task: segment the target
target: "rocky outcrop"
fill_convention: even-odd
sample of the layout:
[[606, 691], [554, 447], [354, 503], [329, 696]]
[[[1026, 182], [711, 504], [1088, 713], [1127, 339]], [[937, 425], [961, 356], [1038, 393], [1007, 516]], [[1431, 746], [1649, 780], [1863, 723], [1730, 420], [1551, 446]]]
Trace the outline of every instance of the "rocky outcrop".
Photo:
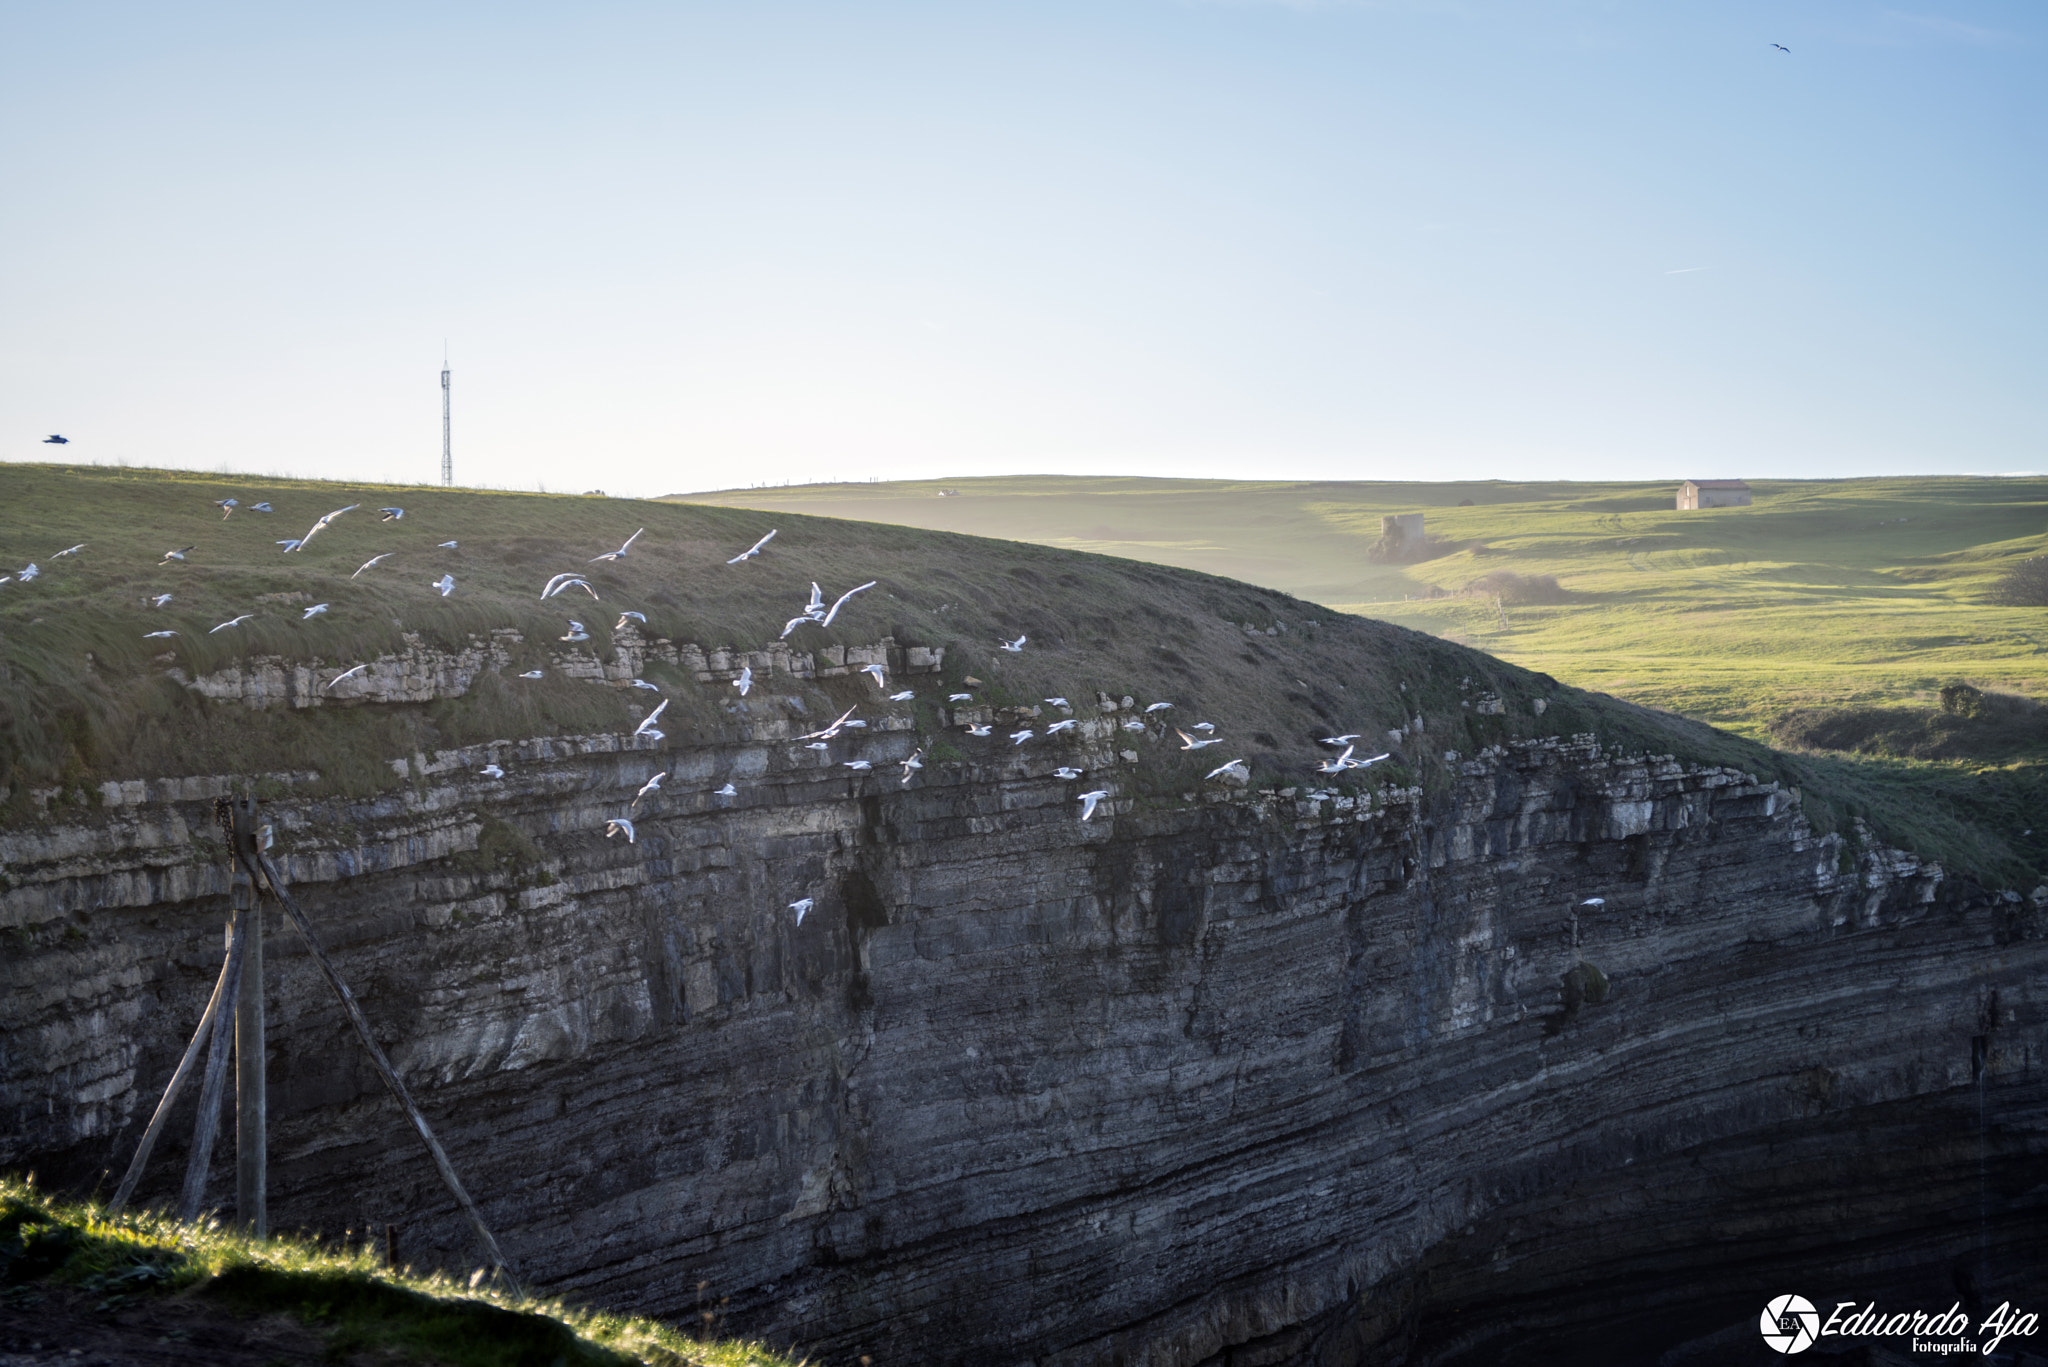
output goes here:
[[[1706, 1346], [1786, 1286], [1754, 1276], [1841, 1276], [1829, 1290], [1944, 1284], [1968, 1260], [1972, 1296], [2030, 1284], [2048, 1100], [2042, 1068], [2045, 905], [1986, 896], [1907, 854], [1812, 833], [1795, 793], [1733, 771], [1604, 753], [1591, 737], [1496, 747], [1457, 762], [1450, 791], [1311, 801], [1290, 789], [1148, 794], [1109, 716], [1093, 716], [1049, 746], [932, 753], [908, 785], [896, 766], [920, 741], [877, 729], [828, 754], [805, 749], [759, 697], [749, 741], [673, 751], [618, 736], [525, 741], [406, 760], [407, 788], [375, 800], [272, 800], [286, 870], [524, 1277], [585, 1298], [797, 1345], [822, 1360], [1067, 1363], [1501, 1360], [1504, 1344]], [[217, 967], [226, 882], [202, 793], [153, 784], [86, 819], [4, 832], [0, 1163], [79, 1183], [125, 1160]], [[397, 1224], [405, 1257], [462, 1263], [467, 1236], [298, 946], [270, 922], [273, 1220], [333, 1230]], [[628, 845], [601, 832], [656, 770], [670, 774]], [[1078, 820], [1077, 787], [1113, 791], [1095, 821]], [[154, 1183], [165, 1192], [183, 1156], [169, 1148]]]

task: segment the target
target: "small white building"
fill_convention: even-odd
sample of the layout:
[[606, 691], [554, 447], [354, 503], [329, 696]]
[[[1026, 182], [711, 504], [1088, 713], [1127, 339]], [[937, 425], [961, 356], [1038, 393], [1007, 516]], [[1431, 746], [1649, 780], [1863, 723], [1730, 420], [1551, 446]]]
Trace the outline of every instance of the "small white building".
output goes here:
[[1680, 510], [1695, 510], [1709, 508], [1751, 506], [1752, 500], [1750, 487], [1742, 480], [1688, 480], [1681, 484], [1677, 495], [1676, 508]]

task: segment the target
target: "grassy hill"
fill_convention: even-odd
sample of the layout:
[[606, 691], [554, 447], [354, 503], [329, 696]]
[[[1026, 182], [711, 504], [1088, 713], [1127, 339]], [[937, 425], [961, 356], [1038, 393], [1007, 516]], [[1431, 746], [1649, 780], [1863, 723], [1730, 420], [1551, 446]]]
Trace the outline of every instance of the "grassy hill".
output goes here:
[[[1324, 483], [1047, 477], [1004, 478], [748, 489], [686, 495], [693, 503], [807, 512], [943, 529], [1157, 561], [1263, 584], [1315, 602], [1443, 636], [1570, 682], [1767, 739], [1781, 714], [1802, 707], [1932, 702], [1939, 686], [1954, 679], [2039, 698], [2048, 696], [2048, 613], [1984, 604], [1988, 583], [2022, 557], [2048, 552], [2048, 479], [1931, 478], [1753, 482], [1752, 508], [1676, 512], [1675, 483]], [[1416, 564], [1373, 563], [1381, 515], [1422, 512], [1439, 554]], [[1501, 573], [1555, 576], [1567, 596], [1554, 604], [1495, 604], [1492, 594], [1460, 595], [1472, 582]]]
[[689, 1336], [654, 1321], [596, 1311], [481, 1281], [386, 1267], [367, 1241], [245, 1236], [211, 1219], [187, 1225], [146, 1210], [109, 1216], [99, 1203], [54, 1199], [28, 1181], [0, 1176], [0, 1344], [32, 1353], [10, 1361], [117, 1361], [214, 1366], [294, 1361], [443, 1363], [450, 1367], [791, 1367], [792, 1360], [755, 1344]]
[[[1432, 636], [1208, 574], [1013, 540], [706, 504], [295, 481], [143, 470], [12, 465], [0, 518], [0, 571], [37, 562], [39, 577], [0, 584], [0, 820], [27, 820], [42, 806], [93, 802], [98, 781], [166, 775], [318, 772], [310, 791], [371, 792], [407, 782], [391, 759], [505, 738], [630, 730], [654, 695], [567, 678], [553, 657], [571, 649], [607, 658], [616, 613], [644, 613], [648, 635], [710, 647], [758, 648], [775, 639], [818, 582], [830, 596], [872, 579], [829, 629], [803, 625], [790, 640], [802, 650], [880, 640], [945, 648], [945, 671], [894, 704], [864, 678], [766, 680], [750, 700], [671, 668], [645, 671], [671, 704], [662, 722], [674, 745], [737, 738], [755, 716], [901, 715], [911, 719], [936, 766], [1015, 754], [1002, 736], [973, 739], [940, 718], [944, 694], [964, 691], [997, 708], [1064, 696], [1087, 706], [1098, 692], [1174, 703], [1179, 722], [1212, 721], [1227, 745], [1189, 753], [1162, 729], [1133, 740], [1143, 762], [1118, 772], [1126, 796], [1177, 803], [1222, 759], [1243, 758], [1259, 787], [1322, 785], [1318, 737], [1342, 730], [1376, 738], [1421, 713], [1430, 730], [1398, 747], [1394, 761], [1342, 777], [1339, 788], [1449, 781], [1443, 754], [1519, 737], [1597, 732], [1608, 745], [1736, 766], [1804, 788], [1812, 817], [1825, 829], [1867, 816], [1884, 836], [1997, 882], [2029, 886], [2048, 857], [2026, 818], [2032, 771], [2007, 784], [1936, 785], [1821, 757], [1785, 756], [1745, 738], [1596, 693]], [[521, 633], [509, 667], [483, 676], [465, 696], [415, 705], [359, 703], [259, 711], [198, 696], [187, 681], [256, 655], [338, 671], [418, 643], [456, 649], [497, 628]], [[544, 581], [563, 570], [586, 570], [602, 598], [538, 599]], [[276, 546], [331, 510], [359, 502], [295, 555]], [[1424, 565], [1372, 572], [1418, 577], [1460, 556], [1495, 563], [1470, 547]], [[1245, 492], [1235, 497], [1247, 526], [1281, 516]], [[1303, 539], [1269, 526], [1246, 544], [1275, 551]], [[780, 533], [757, 560], [725, 562], [772, 528]], [[1065, 741], [1041, 736], [1030, 753], [1052, 767]], [[1208, 492], [1220, 543], [1231, 494]], [[644, 527], [625, 560], [590, 563]], [[570, 617], [588, 625], [588, 644], [562, 644]], [[1465, 705], [1489, 692], [1505, 701], [1501, 716]], [[995, 648], [1022, 633], [1030, 647], [1013, 656]], [[446, 572], [458, 586], [446, 599], [429, 586]], [[242, 505], [225, 520], [214, 502], [233, 497]], [[402, 521], [378, 520], [385, 505], [406, 508]]]

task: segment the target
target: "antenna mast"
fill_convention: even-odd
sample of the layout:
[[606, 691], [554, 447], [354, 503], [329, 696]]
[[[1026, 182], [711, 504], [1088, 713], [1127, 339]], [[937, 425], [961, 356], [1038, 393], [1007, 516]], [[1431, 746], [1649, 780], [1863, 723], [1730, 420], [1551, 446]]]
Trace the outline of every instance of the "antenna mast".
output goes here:
[[450, 407], [451, 373], [444, 352], [444, 366], [440, 377], [443, 394], [443, 448], [441, 464], [441, 482], [443, 486], [452, 486], [452, 456]]

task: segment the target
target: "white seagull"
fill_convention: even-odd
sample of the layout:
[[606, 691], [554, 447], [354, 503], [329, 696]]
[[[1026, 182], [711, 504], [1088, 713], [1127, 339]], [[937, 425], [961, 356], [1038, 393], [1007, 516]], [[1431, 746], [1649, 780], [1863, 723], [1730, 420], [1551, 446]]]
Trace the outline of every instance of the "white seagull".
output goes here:
[[1051, 735], [1074, 728], [1079, 723], [1074, 719], [1065, 719], [1053, 723], [1046, 728], [1046, 734]]
[[913, 700], [915, 696], [914, 690], [903, 690], [886, 696], [890, 702], [899, 702]]
[[186, 553], [194, 549], [194, 546], [188, 546], [184, 548], [166, 551], [160, 564], [167, 563], [174, 560], [182, 562], [185, 558]]
[[714, 792], [714, 796], [728, 798], [737, 797], [737, 789], [733, 783], [729, 782]]
[[658, 792], [662, 783], [666, 776], [666, 772], [655, 772], [637, 792], [632, 805], [636, 808], [639, 801], [652, 793]]
[[824, 741], [814, 741], [807, 744], [805, 747], [817, 751], [827, 751], [831, 748], [828, 742]]
[[632, 820], [625, 818], [609, 819], [605, 833], [607, 838], [613, 838], [622, 833], [627, 837], [629, 844], [636, 843], [636, 836]]
[[350, 577], [352, 579], [389, 557], [392, 553], [384, 553], [373, 557], [367, 561], [355, 572]]
[[1213, 723], [1205, 722], [1198, 722], [1191, 725], [1190, 729], [1202, 732], [1206, 734], [1214, 731], [1215, 727]]
[[765, 545], [777, 534], [777, 529], [772, 529], [747, 550], [728, 560], [726, 564], [736, 564], [750, 559], [760, 554]]
[[160, 630], [144, 634], [144, 639], [152, 639], [177, 637], [180, 633], [175, 630]]
[[563, 573], [555, 576], [549, 580], [540, 596], [543, 601], [565, 591], [570, 587], [582, 587], [595, 601], [598, 597], [595, 591], [583, 577], [575, 573]]
[[1110, 796], [1108, 790], [1096, 790], [1077, 795], [1077, 800], [1083, 803], [1084, 807], [1081, 820], [1091, 820], [1100, 801]]
[[1070, 767], [1072, 766], [1061, 766], [1054, 771], [1054, 776], [1065, 781], [1069, 781], [1080, 778], [1086, 770]]
[[1020, 653], [1029, 637], [1021, 635], [1013, 642], [1005, 641], [999, 642], [1000, 648], [1009, 653]]
[[1331, 760], [1316, 766], [1318, 772], [1329, 774], [1340, 773], [1354, 765], [1350, 757], [1355, 747], [1347, 744], [1343, 751]]
[[287, 552], [302, 550], [304, 545], [309, 543], [317, 534], [329, 526], [338, 517], [361, 506], [359, 503], [330, 512], [319, 519], [308, 532], [305, 537], [299, 539], [296, 545], [287, 546]]
[[865, 771], [871, 769], [871, 762], [863, 758], [844, 762], [844, 766], [856, 771]]
[[637, 689], [660, 692], [658, 686], [636, 676], [631, 682], [630, 686]]
[[1175, 705], [1172, 702], [1162, 701], [1148, 705], [1143, 711], [1147, 714], [1171, 708]]
[[750, 666], [743, 666], [739, 676], [731, 681], [742, 697], [748, 695], [753, 683], [753, 678]]
[[921, 759], [922, 749], [920, 748], [902, 762], [903, 773], [902, 778], [903, 785], [907, 786], [916, 772], [924, 767]]
[[948, 702], [970, 702], [974, 699], [972, 693], [954, 693], [949, 695]]
[[19, 579], [23, 582], [27, 582], [39, 577], [41, 571], [35, 563], [31, 562], [19, 574]]
[[991, 735], [992, 728], [990, 724], [972, 724], [967, 727], [968, 734], [979, 737], [986, 737]]
[[616, 561], [627, 556], [630, 547], [644, 531], [644, 527], [638, 530], [630, 537], [615, 551], [607, 552], [593, 558], [589, 563], [596, 563], [602, 561]]
[[540, 669], [530, 670], [519, 675], [522, 679], [541, 679], [544, 675], [544, 670]]
[[274, 543], [284, 548], [284, 553], [289, 553], [297, 549], [303, 542], [299, 539], [293, 538], [291, 539], [281, 539]]
[[210, 630], [208, 634], [214, 634], [221, 630], [238, 625], [243, 622], [251, 619], [255, 614], [243, 614], [220, 624]]
[[1009, 738], [1014, 745], [1020, 745], [1025, 741], [1033, 737], [1037, 733], [1031, 728], [1025, 728], [1010, 734]]
[[477, 772], [482, 776], [494, 779], [499, 779], [505, 777], [505, 771], [498, 765], [493, 762]]
[[267, 501], [251, 505], [250, 511], [259, 512], [268, 514], [275, 512], [271, 505]]
[[173, 595], [168, 593], [157, 595], [149, 600], [152, 607], [156, 608], [160, 608], [166, 603], [173, 600]]
[[665, 739], [666, 733], [659, 729], [649, 729], [643, 732], [636, 731], [635, 737], [643, 736], [651, 742], [658, 743]]
[[87, 543], [80, 543], [71, 547], [56, 553], [52, 558], [61, 558], [72, 555], [86, 548]]
[[1206, 746], [1221, 743], [1220, 739], [1203, 739], [1199, 740], [1189, 735], [1184, 731], [1175, 730], [1183, 741], [1183, 750], [1197, 750]]
[[382, 515], [380, 521], [392, 521], [401, 520], [405, 514], [405, 509], [397, 507], [386, 507], [379, 510]]
[[1580, 905], [1599, 907], [1605, 905], [1606, 899], [1599, 897], [1591, 897], [1583, 901]]
[[628, 619], [636, 620], [644, 626], [647, 621], [645, 615], [636, 611], [626, 611], [621, 613], [613, 629], [615, 631], [625, 630]]
[[237, 499], [229, 498], [224, 500], [215, 501], [214, 506], [221, 508], [223, 512], [223, 520], [227, 519], [239, 504]]
[[636, 735], [647, 734], [654, 731], [654, 724], [669, 704], [669, 700], [664, 698], [662, 702], [640, 722], [634, 733]]
[[1228, 772], [1243, 768], [1243, 760], [1235, 759], [1214, 769], [1204, 776], [1205, 781], [1216, 778]]
[[308, 606], [302, 613], [302, 620], [308, 620], [317, 615], [325, 614], [329, 609], [330, 604], [324, 603]]
[[871, 663], [861, 667], [860, 672], [870, 675], [878, 688], [886, 687], [886, 666], [880, 663]]
[[838, 612], [850, 598], [859, 593], [875, 586], [878, 581], [871, 580], [853, 589], [849, 590], [838, 599], [819, 622], [819, 626], [829, 626]]
[[1334, 746], [1345, 746], [1348, 752], [1352, 742], [1360, 738], [1359, 732], [1338, 736], [1320, 738], [1318, 743]]
[[571, 618], [568, 623], [569, 632], [557, 639], [567, 642], [575, 642], [588, 641], [590, 637], [583, 623]]
[[796, 912], [796, 923], [799, 927], [805, 915], [814, 905], [814, 898], [806, 897], [788, 904], [789, 908]]
[[429, 585], [439, 590], [440, 596], [445, 598], [451, 594], [456, 586], [455, 581], [451, 575], [445, 573], [441, 578]]
[[826, 728], [797, 737], [800, 740], [830, 739], [846, 726], [856, 708], [850, 708]]
[[452, 549], [459, 548], [459, 543], [456, 539], [438, 544], [437, 548], [448, 549]]
[[329, 690], [337, 683], [363, 672], [368, 668], [367, 664], [359, 664], [327, 681], [323, 687], [323, 691]]
[[1050, 705], [1071, 710], [1071, 705], [1065, 697], [1049, 697], [1041, 700]]
[[1127, 718], [1122, 724], [1122, 728], [1129, 732], [1144, 732], [1147, 728], [1143, 721], [1136, 718]]

